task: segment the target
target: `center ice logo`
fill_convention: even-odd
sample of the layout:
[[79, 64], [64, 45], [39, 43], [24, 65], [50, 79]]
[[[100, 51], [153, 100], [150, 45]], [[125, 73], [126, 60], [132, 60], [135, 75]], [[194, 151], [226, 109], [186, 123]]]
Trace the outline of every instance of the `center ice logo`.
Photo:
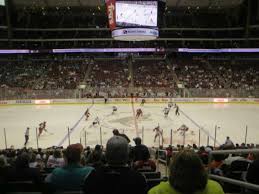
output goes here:
[[[134, 127], [134, 118], [131, 116], [126, 116], [128, 117], [124, 117], [116, 119], [109, 120], [110, 123], [116, 124], [118, 123], [126, 127]], [[139, 122], [144, 121], [152, 121], [151, 114], [150, 113], [143, 115], [143, 116]]]

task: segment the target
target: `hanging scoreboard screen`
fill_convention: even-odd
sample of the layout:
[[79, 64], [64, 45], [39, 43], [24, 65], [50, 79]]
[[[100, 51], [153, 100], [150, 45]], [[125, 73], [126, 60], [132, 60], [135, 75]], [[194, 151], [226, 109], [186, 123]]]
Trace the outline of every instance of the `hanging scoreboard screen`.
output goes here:
[[4, 6], [5, 4], [5, 0], [0, 0], [0, 6]]
[[158, 7], [158, 2], [156, 1], [126, 1], [118, 0], [115, 5], [116, 9], [116, 26], [119, 27], [157, 27]]

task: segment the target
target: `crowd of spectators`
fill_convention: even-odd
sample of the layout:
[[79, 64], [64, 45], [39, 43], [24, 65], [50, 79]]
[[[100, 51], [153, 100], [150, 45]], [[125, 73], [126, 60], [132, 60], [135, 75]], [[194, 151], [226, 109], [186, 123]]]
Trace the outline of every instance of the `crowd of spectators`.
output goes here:
[[175, 66], [175, 70], [178, 77], [179, 81], [183, 83], [186, 88], [211, 89], [211, 90], [216, 89], [236, 89], [253, 90], [258, 87], [259, 83], [258, 77], [259, 75], [259, 70], [258, 66], [250, 64], [234, 64], [223, 62], [222, 63], [216, 62], [210, 62], [198, 61], [185, 64], [180, 64], [182, 65], [176, 64]]
[[99, 61], [94, 64], [89, 79], [88, 77], [88, 82], [91, 87], [118, 87], [116, 86], [123, 87], [128, 87], [129, 85], [129, 73], [128, 64], [124, 61], [119, 60], [119, 61], [114, 60], [112, 61], [107, 61], [103, 62]]
[[152, 194], [161, 193], [173, 194], [177, 193], [184, 194], [198, 193], [207, 194], [222, 194], [225, 192], [241, 191], [239, 187], [221, 183], [208, 179], [207, 170], [210, 169], [211, 173], [222, 176], [252, 183], [259, 184], [258, 170], [259, 166], [258, 163], [259, 159], [258, 154], [251, 153], [247, 154], [220, 154], [212, 155], [212, 160], [209, 160], [209, 155], [212, 150], [217, 149], [252, 149], [256, 147], [252, 144], [248, 144], [234, 145], [229, 137], [224, 144], [218, 148], [193, 145], [184, 146], [178, 145], [175, 147], [170, 145], [166, 148], [161, 147], [161, 150], [156, 153], [156, 157], [163, 158], [165, 153], [168, 159], [167, 163], [170, 164], [168, 181], [165, 179], [156, 179], [154, 185], [154, 179], [149, 179], [150, 173], [160, 173], [156, 163], [152, 156], [150, 149], [143, 145], [139, 137], [134, 138], [135, 146], [129, 146], [129, 140], [125, 134], [118, 134], [114, 129], [114, 136], [109, 139], [105, 148], [97, 144], [93, 150], [88, 147], [84, 149], [81, 144], [71, 144], [65, 149], [62, 147], [53, 147], [42, 150], [43, 149], [34, 150], [30, 148], [0, 150], [0, 183], [2, 191], [13, 189], [8, 187], [8, 185], [28, 181], [48, 192], [68, 190], [77, 191], [82, 190], [86, 193], [111, 193], [115, 194], [120, 193]]
[[141, 61], [139, 62], [135, 62], [134, 65], [134, 85], [137, 87], [151, 87], [149, 88], [156, 87], [162, 87], [173, 88], [175, 85], [173, 74], [172, 67], [164, 62], [160, 61], [155, 62], [145, 61]]
[[[231, 96], [236, 97], [239, 93], [240, 97], [247, 92], [247, 96], [254, 96], [253, 91], [258, 88], [259, 82], [258, 78], [259, 74], [258, 66], [251, 64], [247, 64], [243, 65], [238, 63], [217, 62], [213, 62], [205, 60], [193, 60], [185, 59], [172, 61], [172, 65], [163, 61], [133, 61], [131, 69], [127, 61], [119, 60], [110, 60], [106, 61], [94, 60], [58, 60], [46, 61], [28, 60], [17, 62], [11, 62], [4, 64], [0, 67], [0, 87], [11, 90], [15, 90], [21, 93], [28, 91], [26, 96], [38, 97], [41, 91], [56, 91], [57, 94], [50, 94], [58, 97], [65, 90], [74, 90], [82, 83], [86, 84], [87, 88], [81, 93], [82, 97], [129, 97], [133, 92], [136, 96], [145, 97], [180, 97], [178, 88], [180, 84], [191, 91], [193, 96], [199, 96], [199, 90], [205, 89], [203, 93], [203, 98], [208, 96], [206, 92], [211, 91], [210, 95], [219, 96]], [[228, 93], [237, 90], [236, 95]], [[218, 91], [218, 95], [212, 92]], [[75, 92], [71, 92], [72, 98]]]
[[84, 61], [58, 61], [48, 62], [23, 61], [19, 62], [12, 62], [5, 64], [1, 66], [0, 81], [0, 86], [3, 88], [19, 88], [33, 90], [39, 90], [62, 89], [74, 89], [78, 86], [79, 82], [83, 80], [84, 76], [84, 72], [86, 71], [87, 65]]

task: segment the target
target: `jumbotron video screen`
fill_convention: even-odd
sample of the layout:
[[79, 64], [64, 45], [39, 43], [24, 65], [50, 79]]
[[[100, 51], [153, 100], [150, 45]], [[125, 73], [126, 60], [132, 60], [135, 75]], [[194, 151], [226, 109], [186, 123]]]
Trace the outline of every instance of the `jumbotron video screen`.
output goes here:
[[129, 26], [133, 27], [135, 26], [137, 27], [141, 26], [152, 27], [157, 27], [158, 4], [157, 1], [116, 1], [116, 26], [128, 27]]
[[4, 6], [5, 4], [5, 0], [0, 0], [0, 6]]

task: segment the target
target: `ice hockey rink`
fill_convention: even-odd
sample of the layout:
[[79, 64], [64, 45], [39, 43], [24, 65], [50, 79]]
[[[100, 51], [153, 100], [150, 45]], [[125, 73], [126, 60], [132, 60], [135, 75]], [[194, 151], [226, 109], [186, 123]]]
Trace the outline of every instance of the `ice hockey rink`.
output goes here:
[[[163, 128], [164, 145], [170, 144], [170, 133], [172, 128], [172, 141], [174, 145], [183, 143], [183, 137], [177, 129], [184, 123], [189, 129], [185, 135], [185, 145], [194, 143], [198, 144], [199, 138], [199, 126], [201, 127], [200, 132], [200, 141], [201, 145], [207, 145], [207, 136], [210, 136], [209, 144], [213, 146], [214, 142], [215, 126], [217, 126], [217, 145], [224, 143], [226, 136], [230, 136], [234, 143], [241, 143], [245, 141], [245, 133], [247, 125], [247, 143], [252, 143], [259, 144], [259, 106], [255, 104], [178, 104], [181, 111], [179, 116], [175, 116], [175, 110], [171, 109], [168, 118], [164, 117], [163, 109], [168, 105], [160, 103], [158, 104], [145, 104], [144, 106], [128, 104], [116, 104], [118, 111], [112, 115], [112, 107], [115, 104], [96, 104], [92, 106], [88, 105], [31, 105], [9, 106], [0, 106], [0, 149], [5, 148], [4, 127], [6, 131], [7, 148], [13, 145], [16, 149], [24, 146], [24, 135], [26, 127], [30, 127], [30, 137], [27, 147], [37, 148], [36, 134], [36, 130], [41, 122], [46, 121], [47, 125], [46, 128], [49, 132], [43, 132], [38, 141], [39, 147], [44, 148], [54, 146], [67, 146], [69, 142], [68, 140], [70, 135], [71, 144], [80, 142], [84, 145], [88, 145], [92, 146], [103, 143], [104, 147], [108, 139], [113, 135], [112, 130], [116, 128], [122, 133], [125, 133], [131, 140], [131, 144], [134, 145], [132, 139], [137, 136], [144, 138], [144, 144], [151, 146], [158, 146], [158, 138], [154, 143], [154, 134], [153, 129], [159, 125], [162, 130]], [[133, 113], [138, 108], [143, 109], [143, 117], [136, 120]], [[85, 110], [90, 107], [90, 117], [86, 122], [84, 115]], [[100, 125], [92, 126], [92, 122], [98, 116], [100, 120]], [[101, 143], [100, 133], [103, 137]], [[68, 137], [68, 126], [70, 132]]]

